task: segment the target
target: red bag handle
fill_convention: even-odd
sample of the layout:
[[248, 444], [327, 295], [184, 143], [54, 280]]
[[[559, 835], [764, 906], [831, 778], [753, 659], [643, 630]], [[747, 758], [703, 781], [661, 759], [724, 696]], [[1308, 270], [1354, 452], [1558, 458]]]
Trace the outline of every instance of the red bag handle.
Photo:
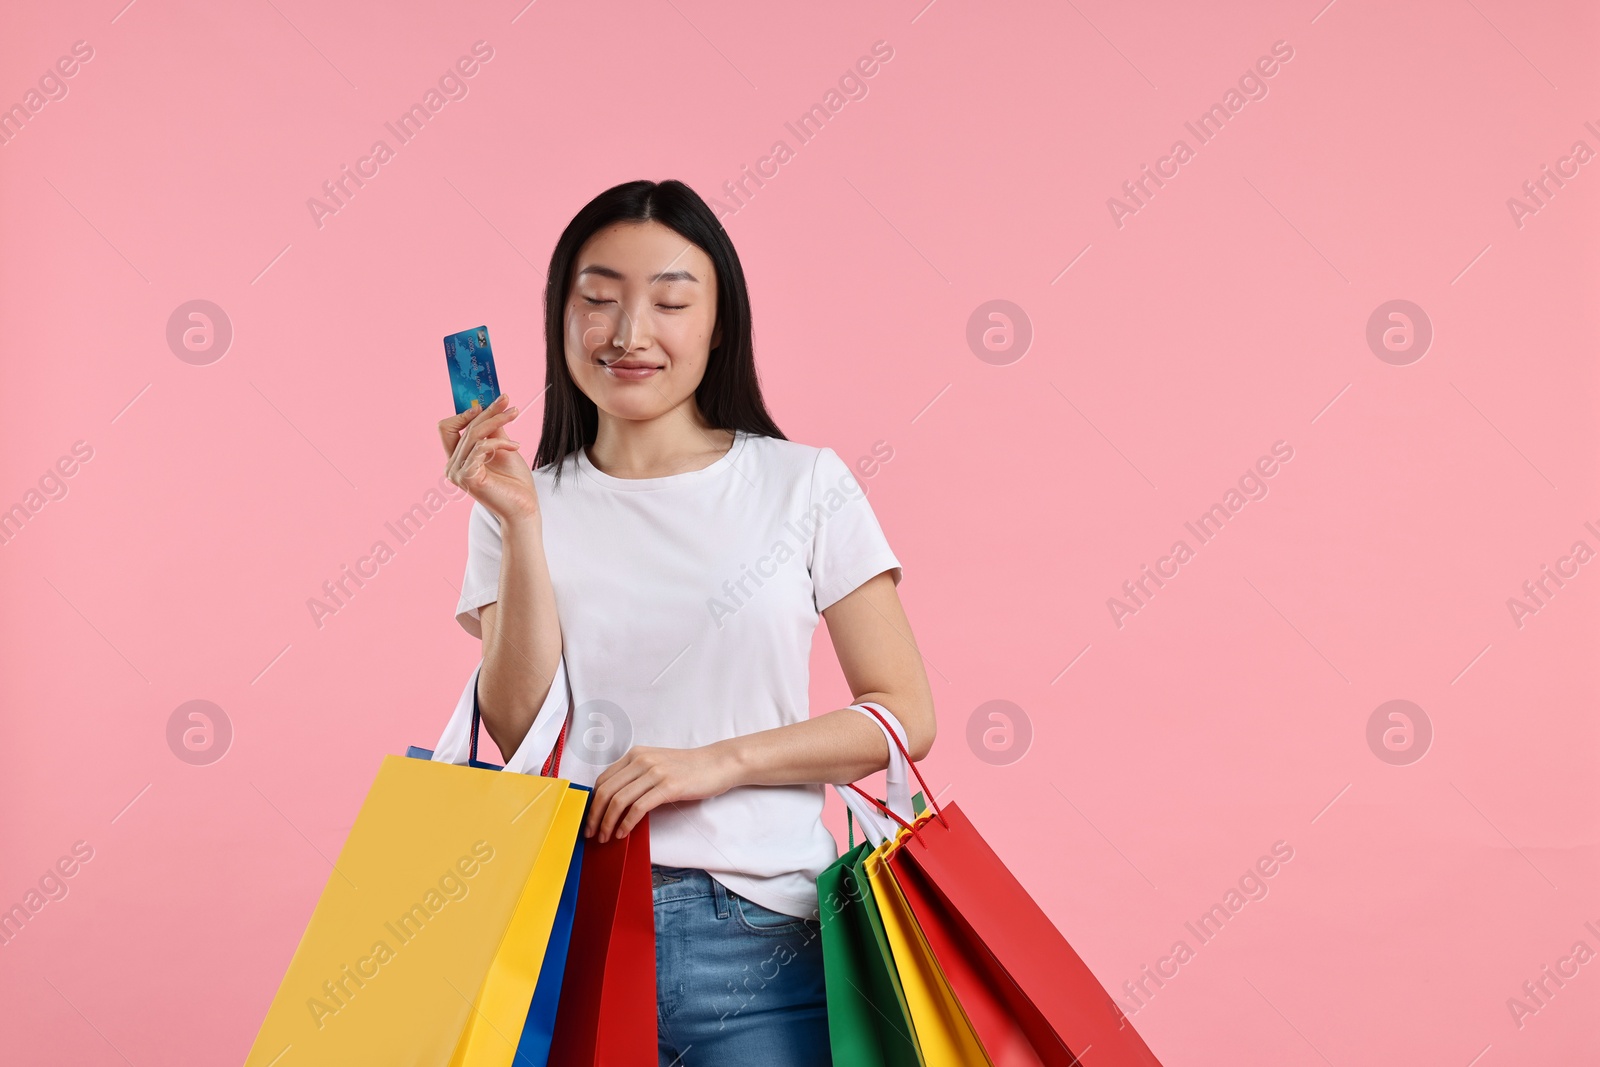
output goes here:
[[[896, 814], [877, 798], [873, 797], [854, 783], [850, 783], [850, 788], [882, 810], [886, 814], [902, 827], [912, 831], [913, 827]], [[850, 814], [847, 809], [847, 816]]]
[[[922, 789], [923, 794], [935, 815], [944, 826], [949, 826], [936, 800], [899, 737], [880, 713], [869, 705], [865, 703], [854, 705], [867, 711], [882, 725], [894, 744], [905, 758]], [[854, 783], [850, 783], [850, 787], [891, 817], [896, 823], [915, 834], [916, 829], [887, 807], [885, 803], [871, 796]]]

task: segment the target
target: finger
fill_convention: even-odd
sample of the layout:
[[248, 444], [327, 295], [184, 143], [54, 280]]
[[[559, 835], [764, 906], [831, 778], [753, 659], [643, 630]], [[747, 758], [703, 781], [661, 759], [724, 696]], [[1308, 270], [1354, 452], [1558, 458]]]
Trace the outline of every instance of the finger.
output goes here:
[[463, 411], [439, 421], [437, 425], [447, 452], [453, 452], [457, 436], [478, 417], [491, 410], [502, 410], [509, 405], [509, 397], [503, 394], [486, 407], [481, 406], [476, 399], [471, 406]]
[[616, 790], [639, 774], [639, 767], [629, 753], [601, 772], [591, 788], [591, 798], [585, 824], [585, 836], [593, 836], [599, 829], [607, 807]]
[[600, 842], [604, 843], [614, 836], [622, 836], [618, 833], [619, 825], [634, 803], [658, 785], [659, 775], [653, 773], [639, 776], [618, 790], [607, 807], [600, 831]]
[[456, 480], [460, 484], [478, 481], [481, 472], [500, 450], [520, 450], [520, 443], [508, 438], [489, 438], [474, 444], [464, 457], [457, 472], [459, 476]]
[[626, 837], [643, 819], [650, 811], [671, 799], [665, 783], [653, 787], [633, 803], [628, 813], [617, 827], [617, 836]]
[[490, 409], [486, 409], [486, 413], [473, 420], [461, 433], [462, 440], [476, 441], [493, 435], [520, 413], [520, 409], [508, 405], [496, 411], [492, 404]]
[[[440, 425], [452, 427], [460, 430], [488, 409], [479, 400], [475, 398], [468, 407], [441, 421]], [[497, 397], [488, 407], [492, 407], [502, 399]]]
[[503, 427], [512, 418], [516, 417], [517, 409], [511, 408], [506, 411], [496, 414], [486, 416], [476, 421], [459, 435], [454, 455], [464, 458], [479, 441], [506, 437]]
[[476, 443], [468, 456], [469, 464], [473, 466], [482, 466], [493, 460], [494, 456], [501, 451], [515, 451], [520, 449], [520, 442], [507, 438], [489, 438]]
[[611, 816], [611, 808], [619, 791], [638, 778], [644, 770], [638, 763], [630, 763], [624, 766], [615, 764], [604, 773], [611, 776], [603, 780], [597, 779], [588, 821], [587, 837], [601, 833], [606, 819]]
[[[503, 415], [509, 410], [514, 419], [517, 409], [512, 406], [508, 395], [502, 394], [486, 407], [479, 407], [475, 401], [473, 406], [455, 415], [440, 421], [438, 425], [442, 442], [447, 452], [455, 455], [459, 440], [475, 427], [481, 426], [484, 420]], [[494, 426], [489, 426], [480, 436], [493, 431]]]
[[447, 463], [447, 475], [454, 481], [459, 482], [459, 475], [464, 466], [467, 458], [471, 451], [474, 443], [464, 432], [456, 435], [451, 446], [451, 455]]
[[474, 421], [468, 428], [468, 432], [474, 432], [480, 437], [488, 436], [520, 415], [520, 408], [513, 406], [508, 406], [502, 410], [489, 413]]

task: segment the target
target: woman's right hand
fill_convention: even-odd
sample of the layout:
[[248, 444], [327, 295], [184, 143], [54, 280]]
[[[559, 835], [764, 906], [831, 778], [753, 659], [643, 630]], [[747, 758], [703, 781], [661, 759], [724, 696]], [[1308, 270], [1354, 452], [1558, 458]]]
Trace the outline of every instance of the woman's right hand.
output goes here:
[[473, 408], [440, 421], [438, 425], [443, 446], [448, 456], [446, 476], [492, 512], [501, 521], [538, 517], [538, 501], [530, 469], [518, 450], [521, 445], [506, 435], [505, 426], [519, 414], [503, 393], [486, 408]]

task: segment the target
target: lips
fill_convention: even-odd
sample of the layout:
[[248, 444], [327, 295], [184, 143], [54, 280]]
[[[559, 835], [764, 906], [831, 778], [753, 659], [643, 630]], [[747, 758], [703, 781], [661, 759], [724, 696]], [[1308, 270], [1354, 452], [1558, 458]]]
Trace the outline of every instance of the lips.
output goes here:
[[618, 379], [632, 381], [642, 380], [646, 379], [662, 369], [661, 365], [652, 364], [644, 361], [624, 360], [605, 365], [605, 371]]

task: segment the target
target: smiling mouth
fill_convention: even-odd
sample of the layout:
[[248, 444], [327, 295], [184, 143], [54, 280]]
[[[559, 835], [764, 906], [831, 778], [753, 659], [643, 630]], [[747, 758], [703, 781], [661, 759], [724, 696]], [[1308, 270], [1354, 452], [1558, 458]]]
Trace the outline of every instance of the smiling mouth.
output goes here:
[[604, 369], [607, 373], [622, 380], [644, 380], [663, 368], [661, 365], [657, 365], [634, 361], [620, 361], [615, 363], [605, 364]]

